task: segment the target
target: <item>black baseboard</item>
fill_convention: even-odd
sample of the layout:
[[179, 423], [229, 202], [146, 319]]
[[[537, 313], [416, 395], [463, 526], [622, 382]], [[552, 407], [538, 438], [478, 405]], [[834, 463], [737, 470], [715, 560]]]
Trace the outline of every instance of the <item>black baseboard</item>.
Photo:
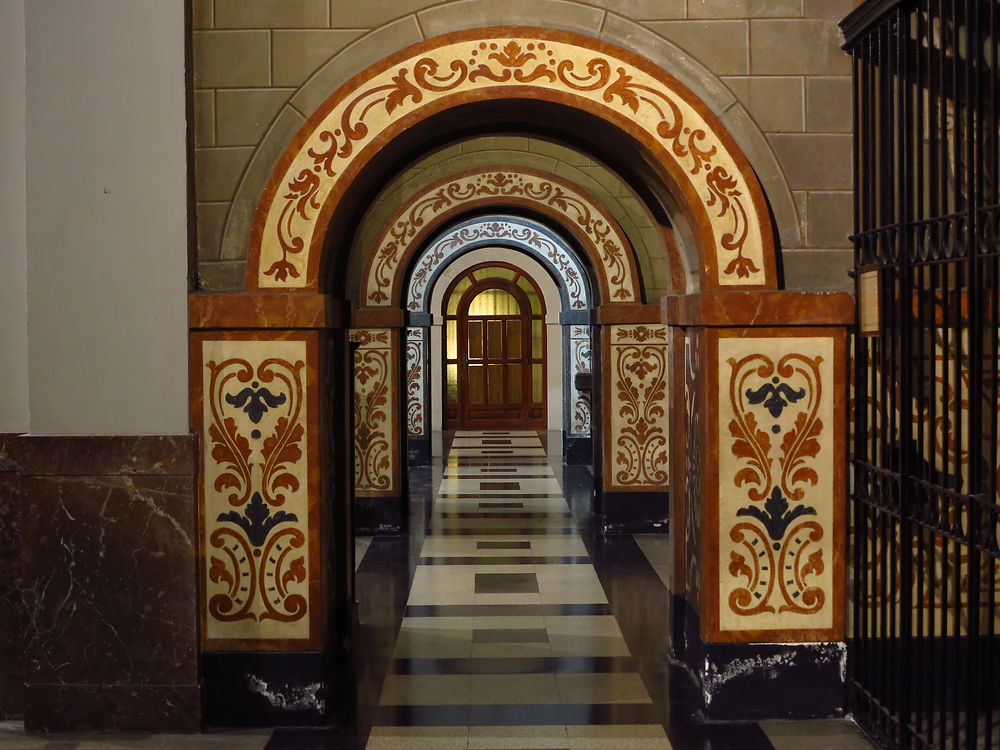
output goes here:
[[431, 464], [431, 439], [427, 436], [409, 436], [407, 439], [407, 454], [409, 465], [414, 466], [425, 466]]
[[372, 536], [397, 534], [401, 532], [405, 516], [403, 499], [399, 497], [355, 497], [354, 502], [354, 510], [353, 519], [355, 534], [361, 536]]
[[667, 533], [669, 529], [669, 492], [600, 492], [596, 493], [596, 512], [602, 525], [603, 534]]
[[564, 434], [563, 445], [564, 460], [567, 465], [591, 465], [593, 462], [593, 440], [589, 437], [572, 436]]
[[810, 719], [843, 717], [846, 700], [845, 682], [846, 646], [843, 642], [827, 642], [784, 644], [762, 643], [706, 643], [701, 639], [699, 619], [684, 597], [673, 597], [674, 606], [672, 652], [687, 668], [698, 685], [703, 718], [710, 721], [753, 721], [771, 719]]
[[201, 654], [201, 666], [204, 689], [204, 714], [206, 727], [316, 726], [324, 723], [329, 713], [337, 707], [339, 697], [331, 694], [327, 666], [328, 660], [322, 652], [221, 652]]

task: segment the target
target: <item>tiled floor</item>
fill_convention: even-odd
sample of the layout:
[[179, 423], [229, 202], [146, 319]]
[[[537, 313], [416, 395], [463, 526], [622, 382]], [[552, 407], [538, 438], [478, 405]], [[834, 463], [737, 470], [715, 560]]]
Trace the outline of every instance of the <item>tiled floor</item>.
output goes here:
[[358, 700], [354, 727], [312, 730], [211, 734], [198, 736], [26, 737], [18, 725], [0, 723], [0, 750], [90, 750], [94, 748], [233, 748], [237, 750], [363, 750], [695, 750], [868, 750], [872, 747], [850, 721], [778, 722], [707, 725], [694, 720], [695, 695], [685, 675], [665, 660], [670, 547], [667, 535], [603, 537], [590, 531], [590, 473], [581, 467], [563, 467], [559, 457], [548, 458], [536, 432], [457, 433], [445, 462], [431, 470], [411, 469], [411, 528], [408, 536], [358, 539], [356, 554], [359, 623], [353, 641]]

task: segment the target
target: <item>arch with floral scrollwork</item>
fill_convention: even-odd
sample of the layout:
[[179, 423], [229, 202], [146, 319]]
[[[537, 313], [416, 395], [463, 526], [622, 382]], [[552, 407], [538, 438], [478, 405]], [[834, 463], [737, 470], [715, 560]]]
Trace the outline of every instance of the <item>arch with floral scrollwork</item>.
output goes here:
[[406, 48], [362, 72], [327, 99], [303, 126], [276, 165], [257, 210], [248, 253], [247, 288], [263, 290], [315, 290], [320, 288], [321, 265], [327, 228], [353, 181], [377, 153], [407, 130], [435, 115], [475, 102], [517, 99], [551, 103], [593, 115], [621, 131], [622, 137], [639, 144], [645, 159], [674, 196], [695, 232], [701, 289], [777, 288], [774, 239], [766, 199], [749, 163], [721, 123], [693, 93], [667, 73], [625, 49], [576, 33], [525, 27], [489, 27], [444, 35]]
[[[576, 185], [553, 174], [529, 168], [495, 166], [466, 171], [436, 182], [413, 195], [388, 221], [368, 254], [359, 291], [360, 307], [409, 306], [404, 279], [415, 255], [431, 235], [455, 217], [472, 211], [499, 206], [528, 209], [552, 219], [564, 231], [576, 240], [593, 270], [597, 297], [604, 303], [641, 301], [640, 275], [632, 247], [625, 233], [600, 202]], [[679, 257], [670, 257], [671, 266], [680, 263]]]

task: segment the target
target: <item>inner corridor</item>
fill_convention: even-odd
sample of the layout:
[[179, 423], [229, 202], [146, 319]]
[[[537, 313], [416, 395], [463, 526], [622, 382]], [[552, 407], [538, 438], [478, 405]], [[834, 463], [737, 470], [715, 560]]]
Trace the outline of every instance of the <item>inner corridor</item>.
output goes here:
[[443, 462], [410, 469], [411, 527], [408, 536], [359, 540], [357, 567], [358, 625], [354, 650], [358, 679], [356, 735], [340, 738], [309, 730], [278, 730], [267, 748], [365, 747], [369, 750], [494, 750], [505, 749], [624, 750], [662, 749], [743, 750], [800, 748], [816, 739], [832, 750], [871, 748], [850, 721], [698, 724], [691, 681], [667, 660], [669, 536], [603, 536], [592, 532], [590, 509], [593, 478], [588, 468], [563, 465], [560, 452], [547, 450], [546, 432], [489, 430], [455, 432]]

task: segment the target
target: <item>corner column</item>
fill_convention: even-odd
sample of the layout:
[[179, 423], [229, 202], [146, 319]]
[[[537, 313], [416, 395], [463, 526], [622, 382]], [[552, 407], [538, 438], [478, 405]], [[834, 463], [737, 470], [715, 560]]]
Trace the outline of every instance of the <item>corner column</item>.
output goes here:
[[600, 437], [595, 457], [595, 511], [600, 519], [605, 533], [665, 533], [668, 529], [669, 493], [669, 414], [668, 393], [669, 377], [667, 328], [660, 320], [659, 307], [651, 305], [615, 304], [598, 308], [594, 311], [595, 335], [601, 354], [595, 363], [595, 374], [598, 387], [595, 399], [595, 424], [602, 426], [594, 432]]
[[338, 433], [331, 417], [340, 411], [333, 394], [344, 391], [346, 379], [337, 367], [345, 347], [340, 311], [326, 296], [310, 293], [191, 295], [189, 300], [192, 430], [201, 435], [199, 489], [200, 646], [207, 726], [262, 726], [321, 723], [346, 696], [333, 679], [335, 666], [347, 663], [338, 651], [351, 595], [348, 581], [350, 517], [339, 510], [344, 499], [331, 496], [343, 482], [329, 481], [328, 475], [344, 477], [344, 447], [330, 438]]
[[705, 715], [712, 719], [804, 718], [840, 715], [843, 709], [846, 464], [846, 335], [854, 310], [851, 295], [745, 291], [664, 298], [664, 319], [678, 348], [675, 370], [684, 374], [673, 390], [675, 441], [684, 441], [685, 456], [675, 462], [674, 489], [683, 526], [675, 532], [674, 628], [673, 648], [698, 680]]

